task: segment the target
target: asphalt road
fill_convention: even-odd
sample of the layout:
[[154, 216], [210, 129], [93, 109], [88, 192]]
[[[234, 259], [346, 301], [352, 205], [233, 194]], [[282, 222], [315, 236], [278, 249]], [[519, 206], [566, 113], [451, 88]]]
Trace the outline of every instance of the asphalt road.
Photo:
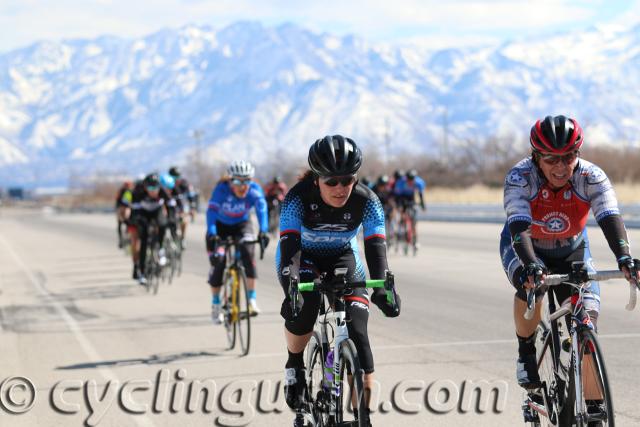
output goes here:
[[[201, 216], [190, 228], [183, 275], [171, 285], [162, 284], [157, 297], [148, 294], [130, 279], [131, 263], [115, 245], [115, 219], [109, 215], [58, 214], [4, 210], [0, 218], [0, 426], [179, 426], [243, 425], [268, 426], [291, 426], [292, 415], [285, 407], [280, 385], [286, 354], [279, 308], [283, 293], [275, 280], [273, 243], [259, 266], [258, 300], [263, 311], [253, 323], [251, 352], [248, 357], [238, 357], [237, 351], [227, 351], [224, 331], [210, 323], [210, 295], [205, 281], [208, 268], [203, 241], [204, 224]], [[512, 292], [501, 269], [498, 252], [499, 225], [434, 222], [420, 223], [421, 250], [415, 258], [392, 254], [388, 257], [404, 302], [401, 318], [385, 319], [374, 306], [368, 326], [380, 389], [375, 397], [373, 423], [378, 426], [501, 426], [522, 425], [521, 410], [522, 392], [514, 381], [516, 352], [512, 316]], [[640, 409], [637, 405], [640, 339], [640, 312], [624, 311], [629, 289], [622, 281], [602, 283], [602, 309], [599, 326], [615, 402], [618, 426], [639, 426]], [[597, 267], [613, 269], [613, 259], [599, 230], [589, 231]], [[480, 381], [498, 388], [497, 405], [477, 406], [470, 391]], [[640, 230], [629, 231], [633, 241], [640, 240]]]

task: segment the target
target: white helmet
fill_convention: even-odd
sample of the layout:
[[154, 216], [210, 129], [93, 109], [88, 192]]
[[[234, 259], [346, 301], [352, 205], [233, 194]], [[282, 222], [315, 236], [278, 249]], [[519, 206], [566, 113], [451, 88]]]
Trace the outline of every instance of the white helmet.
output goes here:
[[255, 169], [251, 163], [243, 160], [238, 161], [233, 161], [229, 166], [227, 170], [228, 175], [235, 178], [253, 178], [255, 173]]

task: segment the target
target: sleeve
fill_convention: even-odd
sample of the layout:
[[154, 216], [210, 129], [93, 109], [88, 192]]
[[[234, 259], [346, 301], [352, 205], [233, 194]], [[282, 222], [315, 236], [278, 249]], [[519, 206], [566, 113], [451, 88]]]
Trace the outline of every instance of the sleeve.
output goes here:
[[301, 198], [296, 194], [289, 192], [285, 198], [282, 205], [280, 219], [280, 240], [279, 244], [280, 252], [280, 262], [278, 266], [279, 278], [284, 270], [288, 268], [292, 277], [299, 277], [299, 270], [301, 250], [301, 234], [304, 211]]
[[511, 237], [513, 249], [523, 265], [527, 265], [537, 260], [533, 247], [533, 243], [531, 239], [531, 227], [532, 221], [531, 210], [529, 199], [531, 187], [518, 168], [513, 168], [507, 175], [505, 180], [504, 195], [504, 207], [507, 218], [507, 224]]
[[212, 235], [216, 235], [217, 233], [216, 222], [218, 218], [218, 214], [220, 207], [220, 201], [223, 197], [222, 185], [218, 184], [213, 191], [210, 199], [208, 204], [207, 215], [206, 213], [207, 221], [207, 234]]
[[265, 196], [262, 190], [258, 184], [256, 184], [252, 191], [254, 199], [254, 206], [256, 213], [259, 225], [260, 231], [264, 233], [268, 232], [268, 211]]
[[386, 257], [386, 246], [385, 223], [384, 211], [381, 203], [376, 195], [372, 193], [365, 206], [363, 220], [364, 244], [365, 256], [369, 272], [370, 279], [384, 279], [386, 270], [388, 269], [388, 265]]
[[586, 186], [585, 191], [588, 199], [591, 204], [591, 208], [595, 218], [598, 222], [610, 215], [620, 215], [617, 200], [612, 184], [602, 169], [594, 165], [590, 165], [585, 172], [587, 176], [586, 181]]

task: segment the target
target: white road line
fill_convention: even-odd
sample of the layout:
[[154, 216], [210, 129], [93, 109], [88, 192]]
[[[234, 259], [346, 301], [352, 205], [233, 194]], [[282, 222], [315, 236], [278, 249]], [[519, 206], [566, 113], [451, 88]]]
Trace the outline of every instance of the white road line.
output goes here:
[[[74, 335], [76, 339], [89, 359], [93, 361], [99, 361], [103, 359], [91, 343], [75, 320], [66, 309], [40, 282], [28, 268], [19, 256], [13, 249], [4, 237], [0, 235], [0, 240], [17, 265], [25, 274], [36, 289], [45, 300], [54, 307], [58, 314], [65, 322], [70, 330]], [[103, 367], [97, 367], [98, 371], [106, 381], [112, 381], [120, 383], [118, 377], [107, 368]], [[149, 418], [142, 416], [133, 416], [129, 417], [140, 427], [153, 427], [154, 425]]]

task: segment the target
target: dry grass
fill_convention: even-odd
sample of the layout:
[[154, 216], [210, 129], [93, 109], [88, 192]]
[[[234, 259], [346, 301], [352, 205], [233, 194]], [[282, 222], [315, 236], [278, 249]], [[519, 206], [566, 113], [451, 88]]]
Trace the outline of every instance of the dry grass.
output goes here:
[[[425, 193], [426, 203], [450, 203], [473, 204], [502, 204], [503, 200], [503, 188], [492, 188], [481, 185], [475, 185], [470, 187], [457, 189], [439, 187], [431, 188], [427, 187]], [[640, 184], [634, 184], [616, 183], [614, 186], [619, 202], [624, 204], [635, 203], [640, 203]]]

